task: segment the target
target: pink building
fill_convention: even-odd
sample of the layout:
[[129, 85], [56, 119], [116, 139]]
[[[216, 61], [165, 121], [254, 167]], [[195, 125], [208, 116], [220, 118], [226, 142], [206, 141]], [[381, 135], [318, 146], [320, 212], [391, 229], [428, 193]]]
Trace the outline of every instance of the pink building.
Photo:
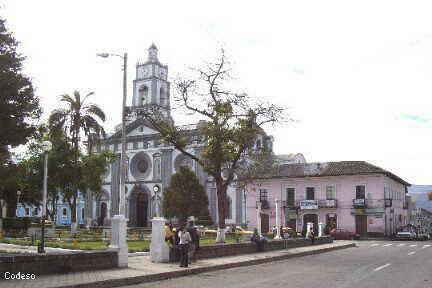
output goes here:
[[407, 212], [407, 205], [405, 197], [409, 183], [392, 173], [369, 163], [361, 161], [342, 161], [343, 162], [308, 163], [280, 165], [277, 173], [256, 180], [247, 187], [246, 214], [248, 229], [257, 227], [257, 201], [261, 202], [261, 228], [263, 232], [268, 232], [272, 226], [276, 224], [275, 200], [282, 200], [279, 206], [281, 210], [281, 225], [290, 227], [302, 233], [307, 222], [314, 222], [316, 232], [318, 223], [325, 223], [327, 232], [333, 228], [343, 228], [361, 235], [380, 236], [393, 234], [401, 227], [409, 223]]

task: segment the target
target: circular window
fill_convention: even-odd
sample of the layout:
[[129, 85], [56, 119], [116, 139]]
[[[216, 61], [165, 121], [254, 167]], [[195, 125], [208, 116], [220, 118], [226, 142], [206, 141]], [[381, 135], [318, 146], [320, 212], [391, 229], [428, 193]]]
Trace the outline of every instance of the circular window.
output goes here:
[[148, 164], [147, 163], [144, 159], [140, 159], [137, 164], [137, 168], [140, 173], [144, 173], [146, 172], [148, 168]]
[[137, 180], [143, 180], [148, 177], [151, 170], [151, 160], [149, 156], [144, 152], [139, 152], [133, 156], [130, 162], [130, 170], [133, 177]]

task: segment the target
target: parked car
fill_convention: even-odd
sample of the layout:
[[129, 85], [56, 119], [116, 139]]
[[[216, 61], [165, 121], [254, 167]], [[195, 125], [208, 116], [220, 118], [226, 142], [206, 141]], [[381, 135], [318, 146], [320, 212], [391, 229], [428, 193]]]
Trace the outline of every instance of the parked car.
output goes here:
[[352, 240], [358, 237], [358, 235], [352, 232], [345, 229], [334, 229], [330, 232], [330, 236], [334, 238], [336, 240]]
[[415, 232], [405, 231], [401, 231], [397, 233], [395, 239], [398, 240], [416, 240], [417, 236]]

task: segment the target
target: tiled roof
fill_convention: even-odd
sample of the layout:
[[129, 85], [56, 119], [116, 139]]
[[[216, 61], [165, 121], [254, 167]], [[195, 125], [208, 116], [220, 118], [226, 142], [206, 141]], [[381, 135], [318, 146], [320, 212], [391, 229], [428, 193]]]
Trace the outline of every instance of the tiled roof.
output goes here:
[[409, 186], [410, 184], [394, 174], [388, 171], [364, 161], [342, 161], [338, 162], [307, 163], [303, 164], [288, 164], [280, 165], [277, 173], [262, 178], [287, 178], [310, 177], [336, 176], [349, 175], [362, 175], [381, 174], [387, 176], [400, 183]]

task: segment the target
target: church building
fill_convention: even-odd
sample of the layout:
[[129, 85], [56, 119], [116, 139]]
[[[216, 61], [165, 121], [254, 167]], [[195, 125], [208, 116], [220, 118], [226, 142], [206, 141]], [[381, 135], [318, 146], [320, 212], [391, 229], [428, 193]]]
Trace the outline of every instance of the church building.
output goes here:
[[[125, 196], [126, 194], [126, 216], [129, 220], [128, 225], [132, 227], [150, 227], [151, 219], [155, 214], [154, 199], [155, 191], [161, 191], [162, 198], [165, 189], [169, 184], [172, 175], [177, 172], [182, 165], [187, 165], [197, 174], [200, 183], [204, 186], [208, 196], [210, 216], [215, 224], [217, 220], [217, 200], [215, 183], [211, 179], [195, 161], [184, 155], [173, 147], [162, 142], [158, 133], [141, 117], [136, 116], [126, 121], [126, 144], [127, 166]], [[148, 61], [136, 63], [136, 75], [133, 81], [133, 94], [131, 106], [127, 110], [145, 109], [146, 105], [159, 105], [162, 109], [165, 117], [172, 120], [171, 113], [170, 83], [168, 79], [168, 66], [161, 63], [158, 58], [158, 49], [153, 43], [148, 50]], [[96, 197], [89, 195], [86, 201], [86, 211], [87, 219], [98, 225], [109, 226], [111, 217], [117, 214], [119, 194], [119, 171], [120, 161], [117, 160], [111, 164], [104, 178], [102, 193]], [[245, 209], [246, 198], [243, 190], [233, 186], [227, 190], [229, 207], [226, 220], [226, 224], [244, 224], [246, 220]], [[121, 124], [116, 131], [99, 142], [94, 144], [91, 153], [96, 153], [107, 150], [117, 153], [121, 152]], [[187, 151], [194, 154], [198, 154], [203, 145], [198, 130], [199, 123], [186, 126], [190, 136]], [[263, 145], [272, 145], [272, 137], [263, 135], [257, 141]]]

